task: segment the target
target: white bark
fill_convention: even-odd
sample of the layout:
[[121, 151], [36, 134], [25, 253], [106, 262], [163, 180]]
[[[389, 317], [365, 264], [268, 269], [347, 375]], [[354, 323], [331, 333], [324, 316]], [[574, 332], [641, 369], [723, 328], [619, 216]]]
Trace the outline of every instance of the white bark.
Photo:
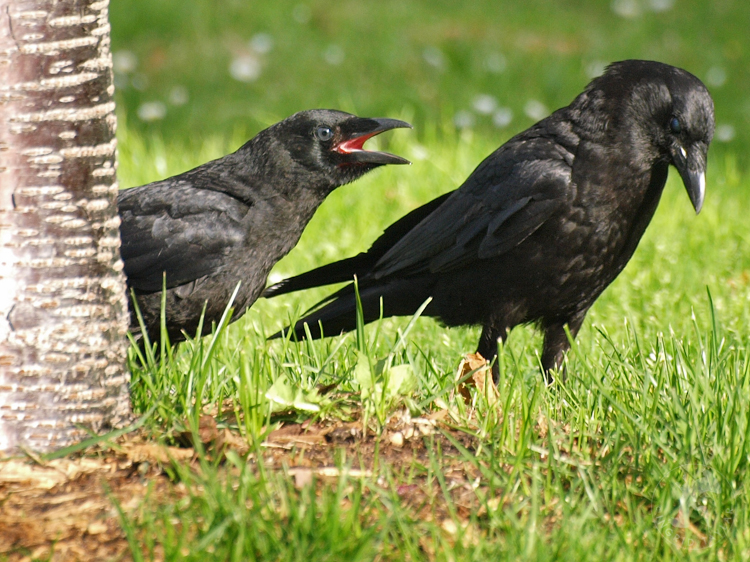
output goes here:
[[116, 139], [107, 0], [0, 0], [0, 451], [14, 451], [23, 447], [46, 451], [87, 437], [84, 427], [97, 431], [121, 424], [129, 415], [128, 376], [125, 366], [127, 314], [116, 205]]

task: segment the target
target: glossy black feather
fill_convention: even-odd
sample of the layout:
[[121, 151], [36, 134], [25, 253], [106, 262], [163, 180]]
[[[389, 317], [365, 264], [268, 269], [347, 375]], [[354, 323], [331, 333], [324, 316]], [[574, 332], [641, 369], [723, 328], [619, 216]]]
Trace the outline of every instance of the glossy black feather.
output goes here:
[[[162, 290], [166, 278], [166, 327], [172, 342], [181, 341], [186, 333], [194, 335], [204, 311], [203, 333], [207, 333], [220, 318], [238, 284], [239, 290], [233, 303], [236, 320], [256, 300], [264, 286], [270, 268], [296, 244], [305, 226], [319, 205], [331, 191], [386, 163], [406, 163], [405, 159], [385, 153], [361, 149], [362, 139], [395, 127], [409, 127], [405, 122], [387, 119], [367, 119], [332, 110], [312, 110], [298, 113], [261, 132], [236, 152], [174, 177], [121, 192], [117, 200], [121, 221], [121, 251], [128, 287], [134, 291], [151, 340], [159, 338]], [[131, 330], [138, 334], [139, 328], [135, 312], [131, 306]], [[325, 135], [318, 134], [321, 127], [327, 130]]]
[[269, 298], [280, 295], [304, 289], [349, 281], [356, 275], [367, 273], [385, 253], [418, 223], [443, 203], [452, 194], [448, 193], [416, 209], [403, 217], [387, 228], [368, 250], [350, 258], [329, 264], [303, 274], [284, 280], [265, 289], [262, 296]]
[[[141, 292], [161, 291], [165, 273], [168, 289], [185, 284], [209, 274], [221, 265], [233, 248], [242, 244], [247, 228], [243, 223], [250, 209], [247, 205], [224, 193], [203, 190], [192, 183], [167, 181], [124, 191], [117, 202], [121, 220], [121, 253], [129, 286]], [[142, 191], [148, 191], [148, 197], [144, 197]]]
[[[547, 372], [559, 367], [568, 344], [565, 325], [575, 336], [590, 306], [626, 265], [656, 209], [671, 163], [679, 170], [696, 211], [700, 210], [704, 193], [706, 155], [714, 130], [713, 101], [702, 82], [681, 69], [650, 61], [625, 61], [611, 65], [604, 75], [594, 80], [573, 102], [513, 138], [485, 159], [457, 190], [400, 219], [397, 235], [377, 241], [377, 249], [359, 256], [349, 274], [357, 273], [366, 322], [379, 318], [382, 309], [384, 316], [413, 314], [429, 296], [433, 300], [424, 312], [448, 325], [480, 325], [484, 328], [477, 350], [489, 359], [495, 356], [498, 342], [514, 325], [537, 322], [546, 334], [541, 363]], [[352, 285], [327, 298], [293, 327], [296, 337], [304, 337], [304, 323], [309, 323], [313, 336], [320, 336], [319, 322], [327, 336], [355, 328], [355, 299]], [[336, 281], [345, 278], [348, 259], [297, 277], [293, 289], [328, 284], [327, 271], [336, 271]], [[669, 124], [676, 118], [680, 123], [679, 131]], [[272, 287], [267, 294], [281, 292]]]

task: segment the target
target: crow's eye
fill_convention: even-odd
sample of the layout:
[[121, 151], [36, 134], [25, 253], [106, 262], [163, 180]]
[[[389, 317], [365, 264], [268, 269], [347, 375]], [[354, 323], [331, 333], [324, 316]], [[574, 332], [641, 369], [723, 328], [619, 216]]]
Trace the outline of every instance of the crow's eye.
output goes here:
[[672, 117], [669, 123], [669, 127], [672, 133], [677, 134], [678, 134], [682, 131], [681, 126], [679, 119], [676, 117]]
[[333, 132], [330, 128], [326, 127], [318, 127], [315, 132], [315, 136], [321, 141], [326, 141], [330, 140], [333, 136]]

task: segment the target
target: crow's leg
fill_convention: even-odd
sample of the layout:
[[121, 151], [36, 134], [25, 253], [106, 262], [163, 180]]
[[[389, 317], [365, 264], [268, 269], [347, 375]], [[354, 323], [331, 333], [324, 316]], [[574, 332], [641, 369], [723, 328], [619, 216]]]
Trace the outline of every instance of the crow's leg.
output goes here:
[[[503, 329], [488, 325], [484, 325], [476, 352], [480, 354], [487, 360], [488, 363], [492, 363], [496, 358], [498, 350], [498, 340], [505, 341], [509, 329], [503, 327]], [[497, 383], [499, 380], [499, 369], [498, 362], [494, 361], [492, 368], [493, 379]]]
[[[548, 384], [552, 384], [554, 381], [553, 373], [562, 367], [565, 352], [569, 350], [570, 346], [565, 330], [566, 324], [572, 337], [575, 338], [580, 328], [585, 317], [586, 310], [578, 315], [563, 322], [555, 322], [544, 325], [544, 341], [541, 360], [544, 373]], [[564, 383], [566, 374], [563, 368], [562, 375]]]

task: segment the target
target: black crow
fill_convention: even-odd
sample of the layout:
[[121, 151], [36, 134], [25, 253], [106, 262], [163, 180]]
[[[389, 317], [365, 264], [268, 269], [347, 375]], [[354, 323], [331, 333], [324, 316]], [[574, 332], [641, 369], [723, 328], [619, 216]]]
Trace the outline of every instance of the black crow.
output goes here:
[[[363, 148], [364, 142], [375, 135], [394, 128], [411, 127], [407, 122], [391, 119], [371, 119], [331, 110], [311, 110], [298, 113], [262, 131], [235, 152], [174, 177], [120, 192], [118, 199], [122, 245], [121, 251], [128, 288], [134, 290], [151, 342], [159, 338], [162, 286], [166, 275], [166, 327], [172, 343], [184, 339], [183, 332], [194, 336], [205, 306], [203, 335], [219, 320], [237, 284], [241, 282], [234, 304], [236, 320], [259, 297], [271, 267], [293, 248], [317, 208], [335, 188], [359, 178], [369, 171], [386, 164], [408, 164], [407, 160], [384, 152], [368, 151]], [[139, 334], [139, 324], [131, 305], [131, 330]]]
[[[560, 367], [569, 343], [564, 330], [565, 325], [575, 337], [589, 308], [628, 263], [655, 211], [672, 164], [678, 170], [697, 214], [703, 205], [707, 151], [714, 131], [713, 99], [699, 79], [683, 70], [657, 62], [631, 60], [613, 63], [571, 103], [508, 141], [480, 164], [461, 187], [408, 214], [386, 230], [369, 251], [276, 284], [265, 291], [265, 297], [357, 278], [366, 323], [379, 318], [382, 309], [384, 316], [411, 315], [429, 296], [433, 299], [424, 312], [449, 326], [481, 325], [483, 329], [477, 351], [490, 360], [497, 355], [497, 341], [516, 325], [535, 322], [545, 334], [541, 362], [547, 376]], [[303, 324], [307, 323], [313, 336], [332, 335], [355, 328], [355, 298], [352, 284], [326, 298], [294, 326], [295, 336], [304, 337]]]

